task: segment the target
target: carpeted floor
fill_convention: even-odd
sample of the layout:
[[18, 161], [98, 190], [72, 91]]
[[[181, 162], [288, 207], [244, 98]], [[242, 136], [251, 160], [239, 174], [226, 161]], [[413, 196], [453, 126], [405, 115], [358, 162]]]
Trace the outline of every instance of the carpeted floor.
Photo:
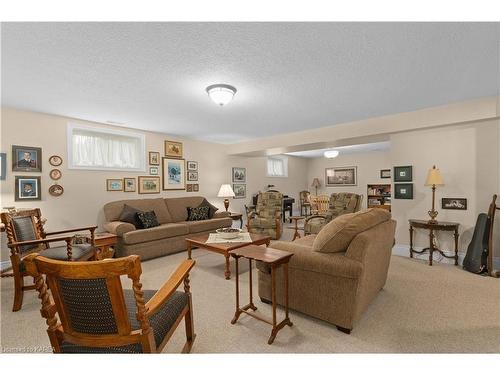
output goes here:
[[[191, 278], [194, 306], [196, 339], [193, 349], [193, 353], [325, 353], [358, 352], [371, 353], [377, 352], [394, 353], [469, 353], [500, 353], [500, 280], [471, 274], [451, 265], [439, 264], [429, 268], [424, 261], [392, 256], [387, 284], [350, 335], [343, 334], [331, 325], [296, 312], [291, 312], [293, 327], [285, 327], [278, 335], [273, 345], [266, 344], [271, 329], [268, 325], [247, 316], [242, 316], [236, 325], [229, 324], [234, 312], [235, 293], [234, 280], [226, 281], [223, 276], [224, 257], [202, 250], [195, 250], [192, 255], [197, 262]], [[28, 351], [49, 351], [45, 321], [39, 315], [40, 304], [35, 292], [26, 292], [22, 310], [13, 314], [11, 310], [13, 291], [13, 282], [10, 278], [1, 280], [1, 347], [3, 352]], [[143, 262], [143, 289], [157, 289], [186, 256], [185, 252]], [[184, 327], [180, 326], [164, 352], [179, 352], [184, 342]], [[243, 296], [248, 289], [248, 268], [240, 270]], [[260, 312], [270, 317], [271, 312], [270, 305], [262, 304], [257, 297], [256, 304]], [[257, 287], [255, 276], [255, 292]]]

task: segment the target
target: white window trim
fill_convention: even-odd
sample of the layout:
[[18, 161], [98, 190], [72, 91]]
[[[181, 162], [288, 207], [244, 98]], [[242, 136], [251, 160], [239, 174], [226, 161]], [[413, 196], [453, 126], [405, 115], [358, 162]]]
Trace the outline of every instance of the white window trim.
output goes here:
[[[267, 156], [266, 161], [266, 177], [273, 178], [288, 178], [288, 157], [283, 155], [270, 155], [272, 156]], [[268, 166], [267, 164], [269, 159], [279, 159], [283, 161], [284, 175], [282, 176], [270, 175], [268, 172]]]
[[[141, 133], [117, 130], [97, 127], [74, 123], [67, 123], [67, 142], [68, 164], [68, 169], [77, 170], [90, 170], [113, 171], [142, 172], [146, 172], [146, 142], [145, 135]], [[140, 141], [141, 150], [140, 161], [140, 168], [124, 168], [102, 167], [74, 166], [73, 163], [73, 130], [78, 129], [92, 131], [99, 133], [103, 133], [116, 135], [120, 135], [128, 137], [137, 137]]]

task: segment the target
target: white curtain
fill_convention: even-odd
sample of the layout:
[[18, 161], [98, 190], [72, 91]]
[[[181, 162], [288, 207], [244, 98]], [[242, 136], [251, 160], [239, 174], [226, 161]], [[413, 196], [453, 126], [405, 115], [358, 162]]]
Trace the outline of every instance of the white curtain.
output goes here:
[[285, 175], [284, 166], [284, 161], [283, 159], [275, 158], [268, 158], [267, 163], [268, 175], [271, 176], [283, 176]]
[[135, 137], [130, 137], [105, 133], [101, 133], [79, 129], [74, 129], [72, 137], [72, 148], [73, 166], [78, 167], [110, 168], [127, 169], [137, 169], [141, 168], [141, 140]]

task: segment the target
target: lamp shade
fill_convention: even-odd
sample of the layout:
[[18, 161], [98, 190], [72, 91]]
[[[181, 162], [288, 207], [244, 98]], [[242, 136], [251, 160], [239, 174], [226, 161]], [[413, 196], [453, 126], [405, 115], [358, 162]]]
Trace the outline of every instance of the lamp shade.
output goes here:
[[434, 185], [436, 186], [440, 186], [444, 185], [444, 183], [440, 170], [434, 166], [433, 167], [433, 168], [428, 171], [427, 178], [425, 184], [425, 186], [430, 186]]
[[312, 183], [311, 186], [315, 188], [317, 188], [321, 186], [321, 184], [318, 178], [314, 178]]
[[235, 194], [230, 184], [222, 184], [219, 191], [217, 196], [220, 197], [225, 198], [234, 197], [235, 195]]

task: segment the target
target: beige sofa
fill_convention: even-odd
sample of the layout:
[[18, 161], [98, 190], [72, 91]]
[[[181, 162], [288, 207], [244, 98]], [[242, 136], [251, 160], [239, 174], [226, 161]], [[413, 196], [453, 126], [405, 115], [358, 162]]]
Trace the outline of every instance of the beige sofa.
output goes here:
[[[109, 202], [104, 207], [105, 222], [104, 227], [108, 232], [118, 235], [118, 242], [115, 250], [117, 258], [134, 254], [139, 255], [142, 260], [154, 258], [181, 251], [186, 250], [185, 236], [196, 234], [209, 233], [219, 228], [228, 227], [233, 224], [228, 212], [216, 212], [212, 219], [200, 221], [187, 221], [187, 207], [197, 207], [205, 198], [198, 196], [191, 197], [124, 200]], [[147, 229], [136, 229], [132, 224], [119, 221], [119, 218], [125, 204], [142, 211], [154, 211], [161, 226]]]
[[[295, 253], [289, 264], [289, 302], [290, 308], [334, 324], [343, 332], [350, 333], [353, 326], [377, 295], [386, 282], [396, 225], [389, 212], [381, 209], [371, 209], [341, 216], [329, 222], [317, 235], [306, 236], [293, 242], [276, 241], [271, 243], [271, 247]], [[259, 280], [259, 295], [264, 302], [271, 301], [271, 281], [270, 270], [262, 264], [257, 264]], [[284, 286], [282, 270], [277, 271], [277, 300], [280, 305], [284, 303], [283, 292]]]

